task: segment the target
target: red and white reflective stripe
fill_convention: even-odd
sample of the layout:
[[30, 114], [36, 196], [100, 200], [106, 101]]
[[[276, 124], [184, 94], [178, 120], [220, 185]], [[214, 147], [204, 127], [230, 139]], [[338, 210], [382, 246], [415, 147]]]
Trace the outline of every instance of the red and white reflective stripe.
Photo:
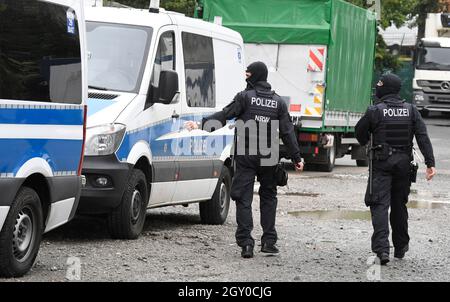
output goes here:
[[87, 117], [87, 112], [88, 108], [87, 105], [84, 105], [83, 116], [83, 139], [81, 151], [81, 155], [77, 172], [78, 177], [79, 176], [81, 176], [84, 159], [85, 150], [86, 138]]
[[322, 72], [324, 67], [325, 55], [324, 57], [325, 52], [325, 48], [321, 48], [313, 47], [314, 48], [310, 48], [309, 55], [308, 71], [311, 71]]
[[293, 112], [301, 112], [301, 104], [290, 104], [290, 110], [288, 111]]

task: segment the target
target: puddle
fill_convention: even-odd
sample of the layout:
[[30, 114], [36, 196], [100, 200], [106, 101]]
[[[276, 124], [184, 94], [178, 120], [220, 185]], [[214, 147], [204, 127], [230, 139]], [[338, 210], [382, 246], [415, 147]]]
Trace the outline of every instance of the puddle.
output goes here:
[[450, 195], [447, 193], [433, 193], [432, 196], [434, 198], [446, 199], [450, 199]]
[[450, 194], [447, 192], [423, 192], [416, 189], [411, 189], [411, 198], [408, 204], [408, 208], [417, 209], [437, 209], [450, 208]]
[[433, 201], [415, 200], [410, 200], [407, 205], [408, 208], [415, 209], [443, 209], [447, 207], [450, 207], [450, 202], [439, 202]]
[[322, 211], [299, 211], [289, 212], [287, 213], [293, 216], [303, 218], [310, 218], [318, 220], [336, 220], [334, 219], [341, 220], [371, 220], [371, 215], [369, 211], [362, 211], [340, 210], [324, 210]]
[[301, 178], [308, 179], [330, 179], [349, 180], [366, 179], [368, 178], [367, 174], [328, 174], [324, 175], [311, 175], [313, 176], [307, 175], [302, 175]]
[[[288, 214], [296, 217], [303, 218], [310, 218], [316, 220], [371, 220], [371, 216], [370, 211], [339, 210], [319, 210], [315, 211], [296, 211], [288, 212]], [[443, 209], [450, 208], [450, 202], [422, 201], [424, 200], [411, 200], [407, 206], [410, 209]]]
[[[432, 193], [428, 192], [422, 193], [424, 192], [420, 192], [416, 189], [411, 189], [411, 195], [416, 195], [422, 197], [428, 197], [434, 199], [440, 199], [445, 200], [450, 202], [450, 194], [446, 192], [434, 192]], [[440, 201], [435, 201], [438, 202]]]
[[282, 193], [279, 195], [292, 196], [309, 197], [318, 197], [322, 194], [316, 193], [299, 192], [285, 192], [287, 193]]

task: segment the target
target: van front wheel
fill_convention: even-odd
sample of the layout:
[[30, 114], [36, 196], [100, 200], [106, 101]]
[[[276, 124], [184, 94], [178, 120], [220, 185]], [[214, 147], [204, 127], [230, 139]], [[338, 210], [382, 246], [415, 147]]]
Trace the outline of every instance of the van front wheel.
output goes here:
[[203, 202], [199, 203], [201, 221], [203, 224], [220, 225], [226, 221], [228, 214], [230, 203], [231, 181], [231, 177], [229, 169], [225, 166], [223, 166], [222, 171], [213, 196], [210, 200]]
[[130, 175], [126, 189], [122, 198], [121, 204], [111, 212], [108, 218], [108, 228], [112, 237], [115, 239], [137, 239], [141, 233], [145, 222], [147, 205], [148, 203], [148, 188], [145, 175], [141, 170], [133, 169]]
[[0, 277], [20, 277], [26, 274], [31, 268], [38, 253], [43, 231], [43, 215], [40, 200], [38, 195], [33, 189], [26, 187], [22, 187], [17, 195], [11, 207], [0, 235]]

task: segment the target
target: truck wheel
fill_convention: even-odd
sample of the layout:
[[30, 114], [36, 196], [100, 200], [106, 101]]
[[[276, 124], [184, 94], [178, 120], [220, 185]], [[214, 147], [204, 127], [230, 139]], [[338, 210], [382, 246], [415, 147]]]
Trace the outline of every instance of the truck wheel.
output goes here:
[[231, 182], [231, 178], [229, 170], [226, 166], [223, 166], [221, 174], [213, 196], [209, 201], [202, 202], [199, 204], [201, 221], [203, 224], [220, 225], [226, 221], [229, 209], [230, 203]]
[[334, 146], [328, 149], [325, 149], [326, 153], [326, 158], [327, 162], [324, 164], [319, 164], [318, 166], [318, 170], [322, 172], [332, 172], [334, 168], [335, 164], [336, 154], [336, 146]]
[[137, 239], [141, 233], [143, 228], [146, 216], [146, 212], [148, 201], [148, 189], [145, 175], [141, 170], [133, 169], [131, 173], [120, 205], [109, 214], [108, 221], [108, 228], [113, 239]]
[[356, 163], [358, 167], [368, 167], [369, 164], [367, 159], [365, 160], [356, 160]]
[[5, 277], [20, 277], [26, 274], [31, 268], [36, 258], [38, 253], [43, 231], [43, 215], [40, 200], [38, 195], [33, 189], [26, 187], [21, 188], [12, 205], [4, 224], [3, 229], [0, 234], [0, 276]]

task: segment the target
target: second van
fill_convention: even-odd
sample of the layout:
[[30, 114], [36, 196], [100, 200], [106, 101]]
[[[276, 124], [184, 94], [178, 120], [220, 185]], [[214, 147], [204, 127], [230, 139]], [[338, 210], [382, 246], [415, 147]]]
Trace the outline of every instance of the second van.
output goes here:
[[89, 112], [87, 129], [86, 152], [82, 173], [86, 178], [86, 184], [82, 191], [79, 212], [106, 214], [111, 235], [115, 238], [133, 239], [138, 237], [143, 228], [147, 209], [171, 205], [185, 205], [199, 201], [201, 222], [209, 224], [223, 224], [227, 217], [230, 201], [230, 191], [232, 175], [230, 150], [233, 142], [233, 129], [226, 127], [211, 133], [200, 130], [189, 132], [183, 126], [186, 120], [200, 121], [203, 117], [224, 108], [245, 85], [245, 65], [243, 53], [243, 42], [240, 34], [218, 25], [186, 17], [178, 13], [120, 8], [95, 7], [86, 10], [89, 83], [90, 87], [88, 100]]

